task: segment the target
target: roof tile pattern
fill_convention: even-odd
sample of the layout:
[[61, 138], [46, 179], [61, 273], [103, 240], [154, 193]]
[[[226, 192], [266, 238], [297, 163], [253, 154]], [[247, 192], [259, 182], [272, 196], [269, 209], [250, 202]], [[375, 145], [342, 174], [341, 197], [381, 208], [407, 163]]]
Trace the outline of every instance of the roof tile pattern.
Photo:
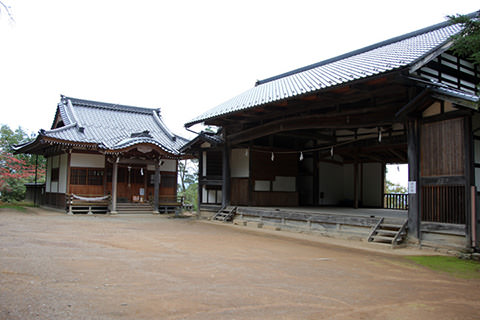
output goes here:
[[235, 112], [313, 92], [343, 84], [356, 80], [369, 77], [412, 65], [433, 51], [449, 41], [450, 37], [460, 31], [461, 26], [443, 23], [379, 43], [344, 55], [258, 82], [256, 86], [208, 111], [193, 119], [185, 125], [189, 126], [220, 116]]
[[[42, 132], [44, 136], [61, 140], [79, 143], [91, 143], [98, 144], [99, 148], [107, 150], [116, 150], [126, 148], [136, 144], [147, 143], [156, 145], [165, 151], [176, 155], [187, 140], [170, 132], [161, 119], [159, 110], [127, 106], [63, 97], [58, 105], [59, 111], [65, 126]], [[132, 138], [132, 134], [148, 130], [152, 138], [142, 137]]]

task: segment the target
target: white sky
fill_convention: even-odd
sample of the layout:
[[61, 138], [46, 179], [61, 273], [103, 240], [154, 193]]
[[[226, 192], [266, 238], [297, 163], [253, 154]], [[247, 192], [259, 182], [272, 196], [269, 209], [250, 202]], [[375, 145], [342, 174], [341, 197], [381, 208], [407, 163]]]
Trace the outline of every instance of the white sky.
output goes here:
[[193, 135], [183, 130], [183, 124], [199, 114], [252, 87], [257, 79], [262, 79], [330, 58], [396, 36], [444, 21], [446, 15], [459, 13], [466, 14], [480, 9], [480, 1], [409, 0], [399, 1], [318, 1], [290, 0], [195, 1], [51, 0], [2, 0], [11, 6], [16, 23], [9, 24], [6, 14], [0, 15], [0, 124], [8, 124], [12, 129], [20, 126], [31, 132], [50, 128], [61, 94], [78, 98], [145, 107], [161, 108], [164, 120], [169, 128], [176, 133], [189, 138]]

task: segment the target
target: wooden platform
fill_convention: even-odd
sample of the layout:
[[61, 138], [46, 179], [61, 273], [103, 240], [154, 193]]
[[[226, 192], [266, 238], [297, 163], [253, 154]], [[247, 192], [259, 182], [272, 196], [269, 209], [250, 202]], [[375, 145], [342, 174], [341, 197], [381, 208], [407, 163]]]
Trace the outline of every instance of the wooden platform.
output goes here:
[[254, 224], [258, 227], [271, 227], [277, 229], [283, 229], [300, 232], [307, 232], [318, 233], [325, 235], [363, 240], [367, 241], [372, 231], [382, 220], [401, 224], [407, 219], [407, 211], [403, 210], [377, 209], [358, 209], [334, 207], [323, 207], [319, 208], [307, 207], [290, 207], [286, 208], [264, 207], [238, 207], [234, 219], [234, 223], [248, 225]]

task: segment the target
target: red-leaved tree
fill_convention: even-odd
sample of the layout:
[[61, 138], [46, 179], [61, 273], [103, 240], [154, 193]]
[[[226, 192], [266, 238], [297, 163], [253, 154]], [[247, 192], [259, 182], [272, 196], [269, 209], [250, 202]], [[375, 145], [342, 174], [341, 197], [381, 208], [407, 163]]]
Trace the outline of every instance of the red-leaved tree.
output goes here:
[[0, 126], [0, 201], [6, 202], [11, 201], [19, 201], [24, 199], [25, 195], [25, 183], [35, 182], [35, 177], [37, 177], [37, 182], [41, 182], [45, 180], [45, 162], [42, 156], [37, 158], [35, 155], [16, 155], [12, 154], [12, 146], [26, 140], [31, 138], [19, 127], [15, 132], [5, 125]]

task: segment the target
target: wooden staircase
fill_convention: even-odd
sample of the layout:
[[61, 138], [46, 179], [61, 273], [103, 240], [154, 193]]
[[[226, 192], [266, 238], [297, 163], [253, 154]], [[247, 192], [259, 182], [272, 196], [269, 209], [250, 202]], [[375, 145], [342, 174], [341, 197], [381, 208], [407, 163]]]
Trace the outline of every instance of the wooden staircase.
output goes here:
[[153, 208], [151, 204], [149, 203], [118, 203], [117, 206], [117, 212], [120, 214], [149, 214], [153, 213]]
[[212, 218], [211, 220], [215, 220], [219, 221], [226, 222], [232, 221], [236, 213], [237, 207], [222, 207]]
[[373, 227], [369, 235], [368, 240], [370, 242], [375, 242], [379, 243], [388, 244], [393, 248], [397, 247], [402, 244], [405, 239], [406, 241], [407, 231], [407, 224], [408, 220], [400, 221], [387, 221], [382, 217], [377, 224]]

